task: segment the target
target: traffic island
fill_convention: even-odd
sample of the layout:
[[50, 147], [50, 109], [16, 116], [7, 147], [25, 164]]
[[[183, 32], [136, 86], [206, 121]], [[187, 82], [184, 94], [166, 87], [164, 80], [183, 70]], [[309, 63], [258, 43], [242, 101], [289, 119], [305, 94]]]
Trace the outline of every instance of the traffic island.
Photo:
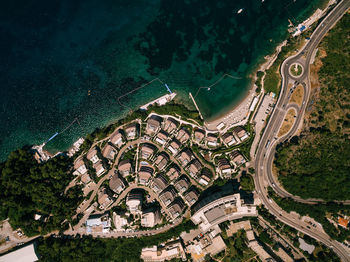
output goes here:
[[303, 68], [301, 64], [297, 63], [293, 63], [289, 68], [289, 72], [291, 76], [297, 77], [301, 76], [303, 72]]

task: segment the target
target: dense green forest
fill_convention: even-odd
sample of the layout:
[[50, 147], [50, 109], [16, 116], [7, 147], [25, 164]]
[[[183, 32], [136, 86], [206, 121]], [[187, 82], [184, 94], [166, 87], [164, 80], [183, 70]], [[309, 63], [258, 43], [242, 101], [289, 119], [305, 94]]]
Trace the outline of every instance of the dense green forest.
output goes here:
[[57, 262], [64, 261], [72, 261], [77, 262], [84, 261], [140, 261], [141, 248], [156, 245], [157, 245], [173, 237], [177, 237], [184, 231], [188, 231], [195, 228], [195, 226], [191, 221], [187, 221], [163, 233], [147, 237], [133, 238], [95, 238], [83, 236], [72, 237], [62, 236], [56, 238], [52, 236], [47, 238], [41, 238], [38, 243], [37, 250], [40, 256], [40, 261], [53, 261]]
[[346, 14], [322, 41], [319, 48], [321, 56], [317, 59], [322, 66], [318, 69], [311, 66], [311, 70], [318, 70], [318, 78], [320, 86], [320, 92], [315, 88], [312, 92], [311, 101], [312, 109], [305, 122], [305, 127], [300, 137], [294, 138], [289, 142], [279, 146], [277, 150], [275, 163], [279, 171], [279, 178], [286, 190], [303, 198], [321, 198], [327, 200], [341, 200], [350, 199], [350, 103], [350, 25], [350, 14]]
[[[36, 162], [30, 149], [20, 149], [11, 153], [6, 161], [0, 164], [1, 181], [0, 182], [0, 194], [1, 202], [0, 211], [2, 220], [8, 217], [11, 225], [14, 229], [21, 228], [28, 237], [39, 233], [44, 234], [53, 230], [62, 228], [62, 223], [66, 218], [69, 222], [72, 216], [75, 212], [77, 205], [82, 201], [81, 188], [77, 187], [73, 187], [64, 194], [65, 188], [72, 179], [71, 168], [72, 164], [72, 160], [63, 156], [57, 156], [44, 163], [40, 164]], [[34, 220], [35, 214], [41, 215], [40, 219]]]
[[180, 117], [184, 120], [191, 120], [191, 119], [195, 120], [198, 124], [202, 125], [203, 121], [200, 116], [197, 110], [192, 110], [183, 104], [177, 103], [173, 101], [172, 101], [162, 106], [158, 106], [155, 104], [153, 105], [148, 108], [147, 113], [155, 112], [155, 113], [163, 115], [172, 115]]
[[275, 163], [279, 171], [279, 179], [288, 192], [306, 198], [318, 198], [328, 200], [343, 200], [350, 199], [350, 154], [350, 140], [340, 137], [326, 129], [318, 129], [310, 131], [310, 134], [297, 138], [292, 139], [291, 141], [277, 148], [276, 160]]
[[245, 171], [243, 171], [240, 178], [240, 184], [242, 189], [246, 191], [253, 191], [255, 187], [254, 182], [252, 175], [248, 173]]

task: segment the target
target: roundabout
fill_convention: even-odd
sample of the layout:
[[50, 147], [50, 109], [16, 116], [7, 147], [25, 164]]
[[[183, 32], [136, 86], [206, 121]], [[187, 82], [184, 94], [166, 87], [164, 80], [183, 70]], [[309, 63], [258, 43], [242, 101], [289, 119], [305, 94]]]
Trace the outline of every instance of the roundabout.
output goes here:
[[299, 77], [303, 75], [304, 68], [303, 67], [300, 63], [293, 63], [289, 68], [289, 74], [293, 77]]

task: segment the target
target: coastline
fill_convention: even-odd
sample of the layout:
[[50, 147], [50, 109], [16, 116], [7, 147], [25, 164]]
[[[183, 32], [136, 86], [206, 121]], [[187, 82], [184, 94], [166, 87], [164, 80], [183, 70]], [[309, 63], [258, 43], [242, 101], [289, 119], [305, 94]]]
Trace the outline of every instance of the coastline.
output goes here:
[[[263, 61], [257, 64], [256, 67], [249, 76], [250, 80], [250, 86], [242, 96], [242, 98], [227, 109], [223, 111], [213, 118], [206, 121], [204, 121], [204, 127], [209, 131], [222, 131], [216, 127], [222, 123], [226, 124], [224, 129], [239, 125], [243, 125], [247, 123], [250, 113], [249, 109], [255, 96], [260, 100], [261, 95], [263, 94], [264, 88], [264, 83], [265, 73], [261, 80], [262, 87], [261, 92], [257, 94], [255, 91], [257, 87], [254, 82], [257, 80], [257, 72], [260, 71], [264, 72], [270, 68], [273, 64], [277, 58], [282, 49], [287, 43], [287, 38], [281, 42], [281, 43], [277, 45], [272, 54], [264, 56]], [[317, 22], [334, 2], [336, 0], [329, 0], [318, 19], [313, 22]], [[54, 153], [44, 149], [42, 151], [51, 157], [61, 152], [58, 150]], [[145, 107], [159, 99], [159, 98], [146, 104], [139, 108]], [[305, 20], [307, 20], [314, 16], [318, 9], [316, 9], [314, 13]], [[74, 145], [72, 145], [67, 148], [68, 151], [72, 149]]]
[[[255, 91], [256, 87], [255, 82], [257, 79], [256, 72], [260, 71], [264, 72], [272, 66], [278, 55], [281, 51], [282, 47], [287, 44], [287, 39], [278, 45], [272, 55], [268, 55], [264, 57], [264, 61], [258, 65], [256, 70], [253, 70], [253, 75], [250, 75], [251, 80], [250, 83], [250, 87], [242, 97], [241, 100], [226, 111], [223, 112], [214, 118], [204, 122], [205, 127], [209, 130], [217, 130], [217, 127], [220, 123], [224, 123], [228, 127], [235, 125], [240, 125], [244, 124], [248, 120], [249, 112], [249, 108], [254, 98], [259, 96], [263, 93], [261, 91], [258, 95]], [[262, 88], [263, 86], [263, 78], [262, 80]]]
[[[104, 112], [111, 112], [101, 106], [102, 109], [96, 115], [100, 115], [100, 118], [94, 116], [90, 113], [83, 112], [78, 114], [74, 113], [74, 117], [78, 115], [83, 127], [81, 133], [78, 126], [73, 128], [63, 136], [62, 136], [46, 146], [49, 152], [53, 153], [69, 149], [78, 137], [84, 136], [93, 131], [95, 127], [101, 128], [106, 125], [113, 123], [119, 119], [125, 117], [124, 113], [110, 114], [108, 115]], [[65, 125], [65, 119], [52, 123], [55, 121], [50, 122], [50, 125], [43, 125], [42, 130], [39, 120], [46, 119], [43, 117], [37, 117], [39, 125], [34, 122], [30, 122], [33, 128], [26, 128], [26, 132], [23, 132], [18, 128], [17, 132], [1, 141], [2, 150], [2, 158], [6, 159], [9, 153], [25, 144], [41, 144], [45, 139], [45, 137], [50, 137], [56, 130]], [[262, 55], [259, 55], [259, 60], [255, 61], [253, 67], [249, 70], [248, 75], [251, 74], [251, 77], [247, 78], [245, 76], [245, 88], [239, 91], [240, 93], [232, 96], [219, 106], [214, 105], [211, 109], [212, 116], [207, 118], [207, 123], [210, 123], [236, 109], [250, 96], [251, 89], [254, 89], [254, 80], [255, 76], [252, 69], [260, 67], [267, 62]], [[90, 96], [86, 98], [93, 104], [94, 96]], [[323, 1], [322, 5], [316, 5], [322, 9], [326, 6]], [[272, 54], [274, 50], [271, 48], [266, 54]], [[184, 92], [183, 96], [186, 98], [189, 92]], [[274, 42], [274, 46], [278, 44], [278, 42]], [[191, 82], [188, 85], [190, 88], [192, 83]], [[190, 100], [187, 105], [192, 104]], [[180, 95], [182, 90], [178, 90]], [[185, 99], [177, 99], [181, 101]], [[183, 88], [188, 88], [187, 86]], [[33, 130], [37, 132], [32, 132]]]
[[[257, 69], [253, 70], [251, 75], [249, 76], [251, 80], [250, 82], [250, 86], [240, 100], [229, 108], [220, 113], [212, 119], [205, 121], [204, 125], [209, 130], [214, 131], [218, 130], [217, 126], [224, 122], [226, 127], [231, 127], [237, 125], [241, 125], [245, 124], [250, 113], [249, 111], [249, 107], [251, 104], [254, 97], [258, 97], [263, 94], [264, 88], [265, 71], [269, 69], [273, 64], [277, 58], [282, 49], [287, 43], [287, 38], [275, 48], [274, 52], [270, 55], [265, 56], [263, 62], [257, 65]], [[321, 11], [321, 13], [318, 13], [320, 8], [317, 9], [307, 18], [303, 21], [313, 20], [313, 24], [319, 20], [328, 10], [331, 5], [334, 4], [335, 0], [329, 0], [325, 7]], [[255, 93], [256, 86], [255, 82], [257, 79], [257, 74], [258, 70], [264, 72], [264, 75], [261, 80], [262, 88], [259, 94]], [[312, 19], [316, 16], [317, 14], [317, 19]]]

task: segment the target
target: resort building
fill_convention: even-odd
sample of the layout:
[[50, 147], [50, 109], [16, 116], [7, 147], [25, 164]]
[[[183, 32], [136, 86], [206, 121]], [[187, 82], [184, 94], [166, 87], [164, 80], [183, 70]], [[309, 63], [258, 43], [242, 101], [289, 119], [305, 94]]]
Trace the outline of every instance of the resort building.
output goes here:
[[169, 143], [168, 148], [168, 150], [174, 155], [176, 155], [178, 153], [181, 146], [180, 142], [178, 140], [174, 139]]
[[155, 166], [160, 170], [164, 169], [166, 165], [167, 165], [169, 160], [169, 156], [164, 152], [161, 152], [156, 158], [156, 160], [154, 162]]
[[249, 135], [248, 134], [242, 127], [238, 126], [239, 127], [235, 127], [233, 131], [238, 137], [241, 141], [243, 141], [247, 139], [248, 137], [249, 139]]
[[217, 135], [216, 135], [212, 133], [208, 133], [206, 137], [206, 142], [208, 146], [212, 147], [216, 147], [218, 144], [218, 139]]
[[103, 157], [107, 158], [108, 159], [112, 159], [110, 160], [114, 159], [115, 154], [117, 153], [116, 151], [111, 145], [107, 144], [106, 144], [104, 148], [102, 149], [102, 153]]
[[153, 181], [151, 184], [151, 187], [154, 192], [158, 193], [162, 191], [168, 186], [168, 182], [166, 178], [162, 175], [158, 175]]
[[1, 256], [0, 258], [0, 262], [34, 262], [40, 260], [35, 251], [34, 244], [33, 242], [32, 244], [23, 246], [13, 251]]
[[129, 176], [132, 172], [132, 164], [130, 159], [127, 159], [120, 161], [118, 165], [118, 170], [120, 174], [124, 177]]
[[170, 214], [171, 218], [174, 219], [180, 216], [183, 212], [186, 206], [184, 202], [179, 198], [177, 198], [169, 207], [168, 209]]
[[257, 211], [255, 206], [246, 205], [242, 203], [239, 193], [227, 195], [224, 190], [213, 193], [214, 194], [209, 195], [203, 199], [194, 206], [192, 210], [193, 214], [191, 220], [204, 232], [208, 231], [212, 227], [221, 223], [227, 220], [239, 219], [246, 216], [257, 216]]
[[176, 130], [179, 124], [178, 121], [173, 118], [169, 117], [168, 117], [164, 123], [164, 127], [163, 128], [166, 132], [171, 133]]
[[191, 206], [198, 201], [199, 197], [200, 194], [199, 194], [198, 190], [194, 189], [196, 188], [192, 188], [184, 194], [184, 198], [186, 202], [187, 202], [189, 206]]
[[126, 205], [128, 210], [133, 214], [140, 212], [143, 198], [143, 193], [141, 190], [133, 189], [135, 190], [131, 190], [127, 196], [126, 201]]
[[224, 241], [221, 236], [222, 235], [217, 235], [208, 243], [211, 243], [204, 248], [205, 252], [213, 256], [221, 252], [222, 251], [224, 251], [227, 247]]
[[107, 189], [103, 187], [103, 188], [99, 190], [97, 195], [98, 197], [99, 208], [101, 209], [105, 209], [114, 201], [109, 197]]
[[140, 146], [141, 154], [141, 158], [145, 159], [149, 159], [153, 155], [155, 151], [155, 147], [153, 145], [146, 143], [145, 143]]
[[186, 256], [180, 240], [176, 240], [168, 243], [164, 244], [159, 247], [155, 246], [151, 247], [143, 248], [141, 252], [141, 259], [146, 262], [161, 262], [178, 258], [178, 259], [182, 258], [182, 261], [186, 261]]
[[208, 169], [204, 168], [201, 172], [198, 178], [198, 182], [203, 185], [207, 186], [209, 183], [212, 177], [212, 175], [210, 171]]
[[233, 152], [229, 154], [229, 156], [233, 163], [237, 166], [244, 164], [246, 161], [242, 154], [240, 154], [240, 152], [236, 150], [236, 151]]
[[180, 176], [180, 169], [176, 164], [172, 164], [167, 173], [165, 174], [169, 177], [170, 181], [174, 181], [176, 179]]
[[152, 136], [159, 130], [163, 119], [161, 117], [154, 115], [152, 115], [152, 116], [148, 118], [146, 128], [146, 134]]
[[267, 262], [271, 262], [275, 261], [266, 251], [262, 245], [257, 241], [254, 235], [254, 233], [252, 229], [246, 231], [246, 235], [248, 240], [248, 247], [252, 249], [259, 257], [261, 260], [262, 261]]
[[136, 138], [137, 136], [137, 123], [132, 123], [130, 124], [125, 127], [125, 131], [126, 137], [128, 140], [132, 140]]
[[143, 211], [141, 219], [141, 226], [143, 227], [147, 227], [151, 228], [155, 226], [161, 222], [161, 216], [159, 208], [150, 208], [148, 209]]
[[183, 144], [187, 142], [190, 138], [190, 135], [189, 131], [185, 128], [181, 128], [176, 136], [176, 139], [180, 141]]
[[200, 172], [202, 168], [202, 164], [196, 159], [195, 159], [193, 160], [192, 160], [187, 168], [188, 171], [192, 177], [196, 177], [199, 172]]
[[178, 159], [183, 166], [187, 165], [191, 160], [192, 158], [192, 152], [187, 148], [185, 149], [181, 152], [180, 153], [178, 157]]
[[147, 185], [151, 178], [154, 172], [154, 169], [150, 166], [141, 166], [139, 172], [139, 183], [143, 185]]
[[94, 215], [90, 215], [86, 222], [85, 221], [86, 228], [86, 232], [89, 233], [108, 233], [111, 226], [111, 223], [109, 218], [107, 214], [98, 214]]
[[103, 164], [101, 160], [98, 161], [98, 162], [93, 165], [93, 166], [96, 171], [97, 178], [98, 177], [100, 177], [105, 171], [105, 170], [103, 166]]
[[179, 193], [181, 194], [185, 192], [189, 187], [190, 186], [190, 182], [188, 178], [184, 175], [182, 176], [175, 182], [174, 186]]
[[232, 132], [229, 132], [222, 135], [222, 140], [225, 145], [230, 146], [231, 146], [237, 143], [236, 139], [234, 137]]
[[86, 173], [82, 175], [80, 179], [83, 184], [88, 184], [91, 180], [91, 179], [88, 173]]
[[159, 143], [161, 145], [167, 144], [166, 143], [169, 137], [169, 134], [166, 132], [162, 130], [158, 132], [155, 138], [155, 142]]
[[119, 194], [124, 190], [126, 186], [124, 182], [118, 175], [119, 174], [114, 174], [110, 180], [109, 182], [109, 186], [111, 190], [118, 194]]
[[162, 202], [167, 206], [171, 204], [171, 202], [173, 202], [176, 196], [176, 192], [172, 186], [169, 186], [169, 187], [160, 193], [159, 198], [161, 202]]
[[200, 129], [196, 129], [194, 132], [194, 140], [198, 143], [199, 143], [204, 139], [205, 135], [205, 131]]
[[120, 130], [117, 130], [113, 133], [112, 134], [110, 138], [110, 142], [115, 145], [115, 146], [120, 147], [123, 145], [123, 136]]
[[94, 148], [90, 150], [87, 155], [87, 159], [93, 163], [94, 164], [95, 164], [100, 160], [98, 156], [97, 155], [97, 150]]
[[75, 162], [74, 165], [74, 169], [80, 173], [81, 174], [85, 174], [87, 171], [87, 169], [84, 163], [83, 159], [80, 158], [80, 159]]
[[224, 241], [221, 236], [222, 235], [217, 234], [217, 235], [213, 237], [212, 234], [206, 234], [200, 239], [196, 239], [192, 241], [190, 245], [187, 246], [187, 250], [191, 255], [192, 260], [195, 262], [201, 262], [205, 260], [205, 256], [208, 255], [214, 256], [222, 251], [224, 251], [227, 247]]
[[119, 214], [116, 214], [114, 211], [113, 213], [113, 222], [117, 231], [123, 231], [127, 230], [125, 228], [128, 224], [128, 219], [123, 216]]
[[221, 174], [225, 176], [230, 175], [232, 171], [231, 168], [230, 164], [228, 160], [224, 158], [218, 160], [218, 169], [219, 169]]

